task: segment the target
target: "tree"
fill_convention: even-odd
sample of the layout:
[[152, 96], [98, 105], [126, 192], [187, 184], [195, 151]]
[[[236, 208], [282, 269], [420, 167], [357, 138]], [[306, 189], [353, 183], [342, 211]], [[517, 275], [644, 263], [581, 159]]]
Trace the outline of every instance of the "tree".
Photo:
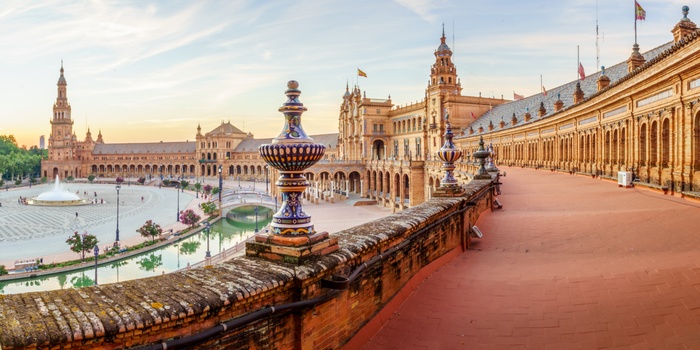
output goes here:
[[118, 184], [120, 184], [124, 182], [124, 178], [120, 176], [118, 176], [115, 178], [115, 182]]
[[73, 176], [69, 176], [65, 179], [70, 182], [74, 180], [74, 177]]
[[209, 194], [212, 190], [212, 186], [208, 184], [206, 184], [203, 189], [205, 193]]
[[201, 191], [201, 187], [202, 187], [201, 183], [197, 182], [194, 186], [197, 192], [200, 192]]
[[215, 189], [214, 187], [211, 191], [212, 195], [215, 195], [219, 193], [219, 189], [217, 186]]
[[182, 189], [182, 193], [183, 192], [185, 191], [183, 190], [189, 186], [189, 182], [185, 180], [181, 180], [180, 184]]
[[192, 209], [188, 209], [183, 211], [180, 213], [180, 222], [184, 223], [190, 227], [194, 227], [198, 223], [201, 218], [200, 216], [195, 213]]
[[0, 265], [0, 276], [8, 274], [8, 270], [7, 272], [5, 265]]
[[146, 177], [141, 177], [137, 180], [137, 184], [138, 183], [142, 185], [144, 184], [146, 179], [144, 178]]
[[94, 174], [90, 174], [89, 176], [88, 174], [87, 180], [92, 184], [96, 177]]
[[217, 210], [217, 207], [215, 203], [211, 202], [205, 202], [201, 204], [201, 207], [203, 211], [206, 215], [210, 215], [214, 214]]
[[168, 179], [166, 179], [162, 181], [163, 183], [166, 187], [169, 186], [171, 181]]
[[138, 232], [143, 236], [147, 238], [149, 237], [154, 241], [155, 237], [161, 235], [163, 231], [160, 225], [156, 224], [152, 220], [148, 220], [142, 227], [136, 230]]
[[87, 230], [82, 236], [75, 230], [74, 234], [67, 239], [66, 242], [69, 246], [71, 251], [73, 251], [81, 255], [84, 262], [85, 253], [87, 252], [90, 253], [99, 242], [95, 236], [87, 233]]

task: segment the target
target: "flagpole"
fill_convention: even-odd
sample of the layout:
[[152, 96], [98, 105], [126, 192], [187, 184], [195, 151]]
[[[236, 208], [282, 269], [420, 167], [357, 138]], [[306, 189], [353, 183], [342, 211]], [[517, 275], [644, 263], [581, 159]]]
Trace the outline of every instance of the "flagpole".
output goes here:
[[579, 71], [580, 67], [580, 58], [579, 49], [579, 45], [577, 45], [577, 68], [576, 66], [577, 73], [577, 77], [579, 81], [580, 79], [580, 75]]
[[635, 38], [634, 43], [637, 44], [637, 28], [636, 24], [637, 20], [637, 5], [636, 0], [634, 2], [634, 9], [633, 13], [634, 17], [634, 32]]
[[543, 85], [542, 74], [540, 74], [540, 88], [542, 94], [543, 92]]

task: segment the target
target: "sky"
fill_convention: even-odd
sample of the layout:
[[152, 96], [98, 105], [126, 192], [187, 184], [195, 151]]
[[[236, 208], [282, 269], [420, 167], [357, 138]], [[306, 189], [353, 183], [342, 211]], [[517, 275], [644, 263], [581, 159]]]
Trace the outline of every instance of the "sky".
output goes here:
[[[424, 95], [443, 25], [465, 95], [512, 98], [514, 92], [527, 96], [540, 92], [540, 74], [547, 89], [577, 79], [577, 48], [587, 75], [596, 72], [596, 17], [598, 24], [600, 65], [611, 65], [627, 60], [634, 42], [634, 0], [530, 0], [526, 1], [422, 0], [381, 0], [215, 1], [3, 0], [0, 12], [0, 72], [4, 85], [0, 92], [0, 135], [15, 135], [19, 145], [38, 146], [40, 134], [48, 137], [62, 59], [77, 138], [82, 141], [89, 126], [94, 138], [100, 130], [106, 143], [177, 141], [194, 140], [198, 123], [206, 133], [226, 120], [258, 138], [276, 137], [282, 129], [283, 117], [278, 108], [283, 104], [287, 80], [298, 80], [307, 111], [301, 118], [307, 135], [331, 133], [338, 131], [338, 114], [346, 84], [357, 85], [371, 98], [391, 97], [394, 104], [403, 105], [419, 101]], [[690, 5], [689, 19], [694, 20], [693, 3], [676, 0], [638, 0], [646, 12], [646, 21], [637, 21], [638, 40], [642, 53], [672, 40], [671, 29], [682, 17], [681, 6]], [[367, 74], [367, 78], [357, 76], [358, 67]]]

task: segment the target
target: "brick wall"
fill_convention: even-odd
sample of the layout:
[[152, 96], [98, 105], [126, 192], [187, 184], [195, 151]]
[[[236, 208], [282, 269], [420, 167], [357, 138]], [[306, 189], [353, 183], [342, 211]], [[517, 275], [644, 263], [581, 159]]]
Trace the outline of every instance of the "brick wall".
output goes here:
[[[196, 269], [144, 279], [87, 288], [0, 296], [0, 346], [3, 350], [44, 348], [59, 349], [121, 349], [160, 343], [164, 341], [182, 341], [212, 331], [197, 347], [205, 349], [239, 348], [254, 349], [329, 349], [341, 347], [388, 304], [407, 282], [429, 263], [460, 246], [465, 237], [469, 223], [474, 223], [480, 214], [490, 207], [489, 181], [474, 181], [467, 186], [467, 196], [435, 199], [385, 218], [336, 233], [341, 250], [298, 267], [255, 258], [241, 257], [208, 269]], [[336, 290], [322, 287], [323, 280], [347, 278], [366, 262], [377, 261], [363, 269], [345, 290]], [[223, 333], [218, 325], [267, 311], [264, 316]], [[324, 297], [328, 299], [316, 304], [285, 310], [286, 305]], [[168, 349], [177, 348], [176, 343], [168, 343]], [[378, 254], [393, 250], [379, 258]]]

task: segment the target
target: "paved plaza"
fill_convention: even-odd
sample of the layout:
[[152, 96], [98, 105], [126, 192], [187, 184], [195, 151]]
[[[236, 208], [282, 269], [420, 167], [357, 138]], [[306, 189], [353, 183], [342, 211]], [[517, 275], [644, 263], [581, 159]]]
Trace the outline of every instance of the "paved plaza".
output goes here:
[[[80, 233], [87, 232], [97, 236], [101, 247], [113, 243], [116, 237], [117, 195], [114, 184], [71, 183], [64, 186], [66, 190], [79, 194], [81, 198], [95, 200], [99, 203], [78, 206], [52, 207], [23, 205], [17, 202], [20, 196], [30, 198], [51, 189], [54, 184], [20, 188], [0, 193], [0, 263], [12, 268], [16, 259], [43, 258], [45, 263], [65, 260], [64, 253], [72, 254], [69, 258], [74, 259], [77, 255], [69, 251], [65, 240], [76, 231]], [[169, 227], [177, 222], [177, 205], [178, 194], [174, 188], [162, 188], [123, 183], [119, 195], [119, 221], [120, 241], [124, 244], [131, 244], [144, 241], [136, 230], [150, 219], [164, 227]], [[181, 211], [193, 203], [195, 196], [192, 192], [180, 192], [179, 197]]]
[[700, 202], [637, 188], [625, 189], [610, 181], [550, 172], [506, 167], [507, 177], [502, 178], [502, 209], [483, 215], [477, 223], [484, 235], [470, 250], [458, 256], [424, 280], [414, 292], [400, 293], [399, 298], [407, 298], [405, 303], [387, 317], [390, 321], [365, 345], [366, 349], [699, 349], [700, 342]]
[[[78, 254], [70, 251], [65, 241], [74, 232], [87, 232], [97, 236], [101, 247], [112, 244], [116, 236], [116, 203], [117, 195], [114, 184], [71, 183], [64, 186], [72, 193], [78, 192], [81, 197], [95, 199], [99, 202], [104, 200], [104, 204], [90, 204], [81, 206], [55, 207], [29, 206], [17, 203], [20, 196], [30, 198], [50, 189], [54, 184], [13, 189], [0, 192], [0, 264], [12, 269], [16, 260], [42, 258], [47, 263], [76, 259]], [[176, 221], [178, 195], [174, 188], [159, 188], [153, 185], [145, 186], [124, 183], [119, 193], [119, 220], [120, 242], [123, 246], [141, 243], [144, 239], [135, 231], [148, 220], [152, 220], [166, 229], [180, 230], [187, 227]], [[353, 201], [332, 203], [323, 201], [318, 204], [305, 203], [304, 208], [311, 216], [317, 231], [335, 232], [391, 214], [389, 209], [372, 206], [353, 206]], [[242, 181], [226, 180], [224, 184], [224, 206], [237, 203], [239, 195], [230, 195], [237, 190], [265, 192], [264, 184]], [[193, 191], [179, 192], [180, 210], [191, 208], [203, 216], [198, 206], [203, 200], [201, 193], [198, 199]], [[254, 194], [242, 195], [251, 204], [257, 203], [260, 197]], [[218, 181], [210, 180], [209, 185], [218, 186]]]

